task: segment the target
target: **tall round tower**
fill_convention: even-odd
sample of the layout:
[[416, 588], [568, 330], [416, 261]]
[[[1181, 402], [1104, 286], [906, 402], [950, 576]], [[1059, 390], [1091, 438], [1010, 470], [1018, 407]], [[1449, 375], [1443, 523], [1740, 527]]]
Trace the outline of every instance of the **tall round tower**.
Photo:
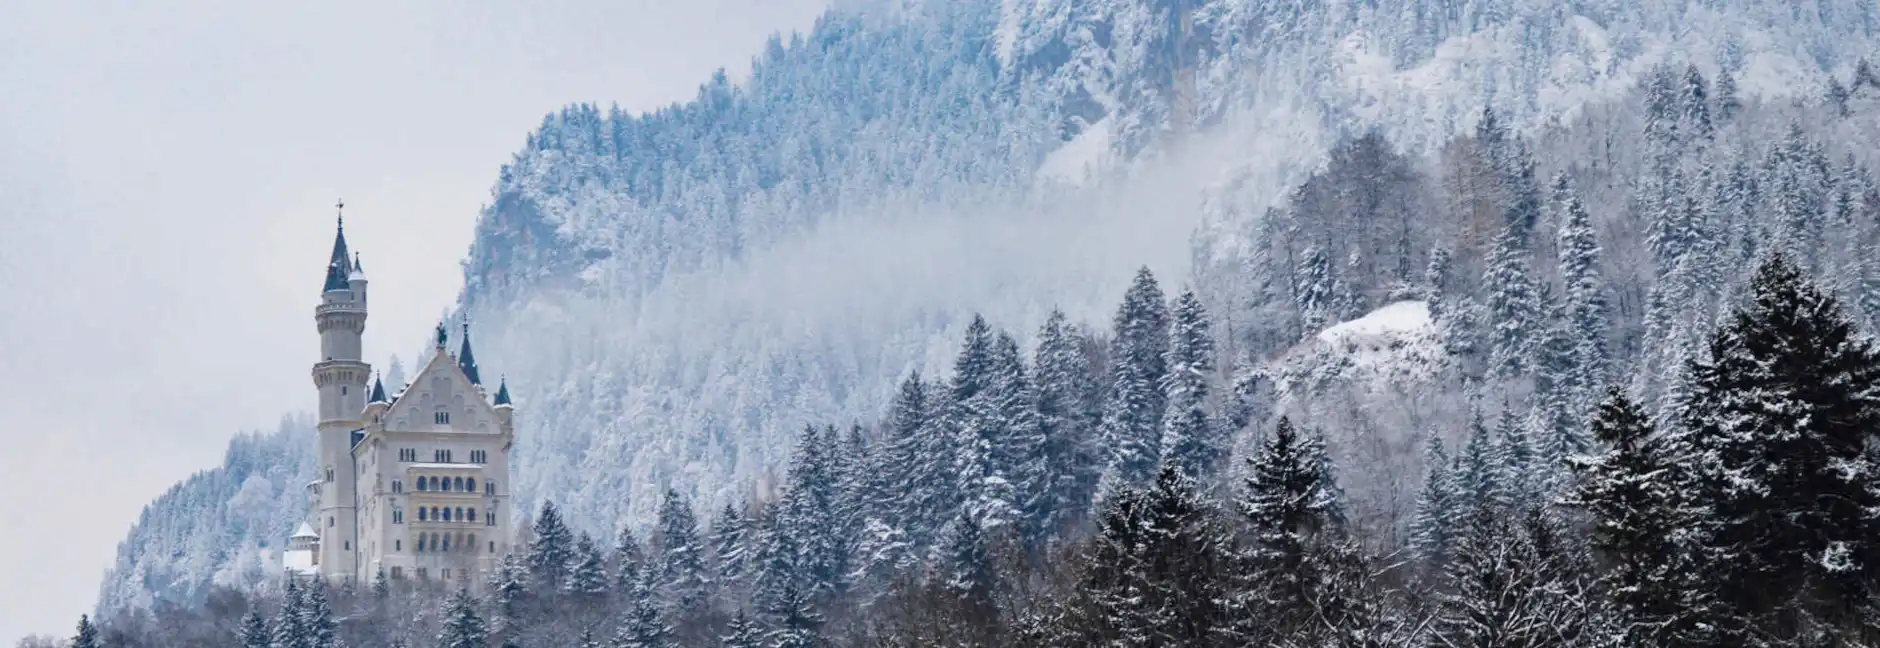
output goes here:
[[366, 403], [370, 366], [362, 361], [362, 338], [367, 316], [367, 284], [362, 270], [349, 256], [341, 217], [319, 304], [314, 315], [321, 342], [321, 360], [313, 365], [312, 377], [319, 394], [319, 474], [314, 486], [318, 506], [312, 524], [320, 537], [318, 563], [320, 574], [329, 580], [341, 581], [355, 577], [357, 559], [355, 469], [351, 450], [353, 433], [363, 427], [361, 416]]

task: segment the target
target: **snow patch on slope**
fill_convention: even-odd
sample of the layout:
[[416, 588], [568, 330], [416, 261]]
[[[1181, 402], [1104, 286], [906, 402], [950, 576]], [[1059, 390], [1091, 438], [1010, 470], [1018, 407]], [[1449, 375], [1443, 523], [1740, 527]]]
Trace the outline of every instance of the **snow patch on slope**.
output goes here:
[[1281, 394], [1315, 391], [1332, 384], [1341, 384], [1367, 391], [1383, 391], [1431, 380], [1451, 364], [1426, 301], [1408, 300], [1388, 304], [1360, 317], [1324, 329], [1272, 363], [1264, 370]]

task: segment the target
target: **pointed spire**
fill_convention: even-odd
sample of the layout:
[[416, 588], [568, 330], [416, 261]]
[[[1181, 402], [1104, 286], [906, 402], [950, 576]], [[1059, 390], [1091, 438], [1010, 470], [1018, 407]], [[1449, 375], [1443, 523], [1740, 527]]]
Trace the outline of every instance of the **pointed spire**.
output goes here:
[[494, 405], [499, 406], [513, 406], [509, 392], [506, 385], [506, 376], [499, 378], [499, 389], [494, 399]]
[[363, 276], [364, 272], [362, 263], [360, 260], [360, 255], [357, 251], [353, 251], [353, 260], [351, 270], [352, 274], [355, 275]]
[[460, 366], [467, 377], [471, 380], [472, 384], [481, 385], [478, 373], [478, 368], [472, 352], [467, 314], [463, 326], [463, 332], [461, 348], [458, 358]]
[[[348, 248], [344, 237], [342, 213], [337, 219], [336, 237], [330, 259], [323, 291], [342, 290], [348, 289], [347, 281], [353, 270], [348, 252]], [[335, 206], [343, 210], [343, 200]]]
[[368, 403], [377, 403], [384, 402], [389, 403], [382, 381], [378, 374], [375, 371], [374, 380], [374, 384], [369, 399]]

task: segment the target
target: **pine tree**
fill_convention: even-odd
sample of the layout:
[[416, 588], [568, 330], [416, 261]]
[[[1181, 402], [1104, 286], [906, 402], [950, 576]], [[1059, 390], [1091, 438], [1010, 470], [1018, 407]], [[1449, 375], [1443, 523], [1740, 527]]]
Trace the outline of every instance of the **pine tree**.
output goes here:
[[1495, 508], [1506, 501], [1506, 489], [1500, 478], [1503, 474], [1495, 463], [1495, 440], [1478, 412], [1472, 412], [1469, 433], [1461, 455], [1457, 475], [1459, 500], [1455, 502], [1452, 510], [1458, 513], [1465, 513], [1479, 507]]
[[304, 596], [302, 587], [290, 577], [286, 582], [281, 606], [277, 614], [272, 630], [272, 639], [271, 648], [306, 648], [308, 639], [304, 623]]
[[562, 520], [558, 508], [550, 501], [544, 503], [532, 527], [533, 534], [527, 558], [529, 569], [538, 590], [552, 592], [561, 589], [571, 564], [576, 559], [574, 535]]
[[936, 561], [936, 579], [940, 589], [952, 597], [971, 618], [978, 619], [990, 618], [995, 612], [992, 597], [995, 585], [990, 544], [978, 522], [970, 515], [962, 514], [950, 526]]
[[631, 529], [622, 526], [618, 532], [612, 559], [615, 574], [613, 584], [615, 590], [623, 594], [628, 592], [644, 579], [648, 577], [651, 570], [639, 540]]
[[1568, 328], [1572, 345], [1572, 371], [1564, 385], [1573, 393], [1572, 412], [1576, 418], [1591, 410], [1591, 386], [1606, 384], [1609, 359], [1607, 340], [1609, 329], [1605, 288], [1599, 273], [1600, 248], [1588, 214], [1564, 173], [1555, 181], [1561, 218], [1558, 245], [1560, 275], [1564, 286]]
[[818, 645], [820, 629], [824, 621], [823, 617], [817, 612], [804, 592], [791, 586], [784, 589], [766, 609], [771, 628], [765, 638], [769, 648], [812, 648]]
[[1685, 580], [1689, 571], [1679, 568], [1682, 560], [1674, 537], [1686, 513], [1677, 508], [1675, 479], [1665, 449], [1645, 412], [1620, 389], [1613, 387], [1592, 422], [1594, 438], [1606, 449], [1601, 455], [1577, 456], [1569, 460], [1577, 481], [1563, 501], [1588, 513], [1593, 522], [1590, 544], [1607, 566], [1603, 588], [1611, 599], [1625, 645], [1693, 645], [1698, 643], [1686, 602], [1699, 588]]
[[1165, 461], [1181, 470], [1193, 480], [1203, 484], [1211, 480], [1225, 451], [1219, 426], [1208, 413], [1208, 386], [1215, 366], [1214, 349], [1207, 312], [1193, 291], [1187, 289], [1176, 299], [1173, 310], [1173, 326], [1166, 361], [1169, 371], [1163, 383], [1169, 409], [1164, 418], [1162, 453]]
[[242, 617], [239, 628], [240, 645], [244, 648], [269, 648], [272, 638], [268, 629], [266, 619], [256, 610], [252, 609]]
[[439, 648], [486, 648], [488, 644], [488, 629], [483, 620], [476, 611], [476, 602], [466, 589], [459, 589], [449, 600], [443, 614], [443, 624], [438, 638]]
[[300, 626], [305, 634], [305, 648], [333, 648], [336, 640], [337, 624], [333, 618], [327, 594], [327, 586], [324, 580], [317, 580], [304, 590], [304, 600], [302, 605]]
[[97, 648], [101, 646], [96, 626], [91, 622], [88, 615], [82, 615], [77, 625], [76, 633], [71, 641], [71, 648]]
[[938, 405], [929, 398], [930, 387], [916, 370], [904, 380], [890, 405], [884, 431], [886, 437], [883, 463], [884, 481], [892, 486], [879, 493], [872, 506], [886, 526], [911, 531], [930, 528], [940, 513], [951, 501], [952, 485], [940, 459], [949, 444], [936, 439], [939, 423], [935, 414]]
[[1425, 482], [1419, 494], [1411, 527], [1411, 546], [1417, 556], [1430, 565], [1441, 565], [1447, 555], [1452, 539], [1453, 520], [1459, 497], [1455, 477], [1451, 472], [1451, 462], [1440, 438], [1432, 436], [1425, 449]]
[[1145, 484], [1160, 462], [1159, 449], [1166, 400], [1161, 384], [1168, 372], [1164, 351], [1169, 347], [1169, 317], [1162, 293], [1146, 266], [1139, 270], [1115, 317], [1111, 354], [1111, 392], [1104, 410], [1101, 435], [1111, 453], [1105, 477], [1118, 485]]
[[1257, 641], [1264, 637], [1282, 636], [1303, 626], [1302, 614], [1308, 613], [1324, 567], [1312, 558], [1322, 541], [1336, 536], [1340, 520], [1337, 485], [1331, 480], [1322, 451], [1313, 440], [1298, 434], [1289, 418], [1282, 417], [1256, 456], [1249, 458], [1243, 495], [1238, 508], [1249, 524], [1251, 547], [1245, 560], [1248, 565], [1235, 606], [1238, 616], [1256, 625], [1241, 624], [1235, 631], [1241, 641]]
[[667, 489], [658, 514], [661, 560], [658, 589], [670, 599], [677, 609], [688, 609], [700, 603], [705, 597], [708, 580], [703, 559], [703, 548], [698, 535], [696, 517], [690, 503], [673, 490]]
[[1501, 514], [1480, 506], [1468, 515], [1453, 558], [1447, 565], [1447, 588], [1437, 596], [1437, 606], [1431, 622], [1432, 646], [1537, 646], [1571, 645], [1576, 611], [1553, 596], [1558, 587], [1551, 579], [1555, 567], [1538, 553], [1531, 537], [1519, 533]]
[[1099, 450], [1095, 445], [1092, 411], [1099, 406], [1092, 398], [1097, 388], [1088, 359], [1079, 347], [1076, 332], [1066, 321], [1065, 313], [1054, 309], [1040, 332], [1034, 363], [1036, 370], [1036, 407], [1043, 465], [1043, 495], [1033, 511], [1040, 533], [1047, 535], [1058, 533], [1084, 519], [1088, 505], [1094, 495], [1100, 465]]
[[1228, 544], [1216, 512], [1196, 495], [1194, 484], [1173, 467], [1164, 466], [1147, 492], [1124, 488], [1115, 493], [1105, 508], [1082, 588], [1094, 600], [1100, 619], [1076, 641], [1076, 645], [1195, 645], [1212, 640], [1225, 629], [1227, 584]]
[[564, 588], [567, 592], [590, 601], [604, 597], [608, 589], [606, 569], [604, 560], [592, 537], [585, 533], [580, 533], [573, 554], [574, 560], [571, 564]]
[[1337, 321], [1338, 313], [1338, 296], [1330, 261], [1324, 248], [1315, 245], [1307, 248], [1301, 255], [1300, 266], [1294, 271], [1295, 283], [1293, 291], [1302, 320], [1304, 334], [1310, 335]]
[[390, 596], [390, 583], [385, 569], [382, 566], [375, 570], [372, 585], [372, 594], [375, 599], [382, 602]]
[[671, 628], [665, 622], [651, 592], [644, 581], [639, 581], [627, 594], [627, 613], [613, 638], [610, 648], [668, 648], [677, 644], [673, 641]]
[[516, 617], [519, 604], [527, 594], [527, 567], [523, 560], [512, 553], [504, 555], [496, 570], [491, 575], [491, 591], [499, 612], [505, 620], [513, 621]]
[[1708, 505], [1698, 559], [1723, 607], [1762, 636], [1793, 637], [1825, 627], [1850, 627], [1849, 615], [1867, 601], [1880, 567], [1880, 543], [1872, 532], [1880, 506], [1880, 495], [1872, 486], [1880, 477], [1869, 450], [1880, 427], [1880, 356], [1843, 315], [1836, 299], [1812, 285], [1786, 257], [1778, 254], [1759, 267], [1751, 284], [1752, 300], [1711, 337], [1708, 358], [1693, 369], [1695, 387], [1678, 444], [1680, 466], [1697, 477], [1687, 488], [1693, 500]]
[[1535, 454], [1524, 425], [1505, 409], [1496, 427], [1491, 461], [1502, 502], [1519, 510], [1525, 509], [1535, 503], [1539, 485]]
[[746, 615], [744, 611], [740, 609], [726, 625], [726, 634], [721, 637], [721, 648], [764, 648], [763, 640], [760, 630]]
[[1726, 70], [1719, 74], [1715, 89], [1717, 108], [1716, 112], [1717, 120], [1725, 122], [1733, 120], [1742, 107], [1741, 101], [1738, 95], [1737, 85], [1733, 76]]
[[745, 573], [747, 555], [746, 550], [747, 524], [737, 509], [727, 502], [714, 523], [711, 532], [712, 551], [718, 582], [727, 584], [740, 580]]
[[1489, 371], [1492, 377], [1506, 379], [1525, 377], [1532, 368], [1535, 352], [1534, 341], [1541, 338], [1541, 312], [1535, 286], [1528, 265], [1527, 254], [1513, 230], [1504, 232], [1496, 241], [1483, 277], [1483, 285], [1490, 287], [1487, 308]]

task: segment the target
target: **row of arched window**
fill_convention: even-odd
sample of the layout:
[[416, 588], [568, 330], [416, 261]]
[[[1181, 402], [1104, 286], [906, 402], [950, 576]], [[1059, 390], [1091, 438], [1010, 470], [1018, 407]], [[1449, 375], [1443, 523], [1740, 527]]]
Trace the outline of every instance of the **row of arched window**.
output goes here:
[[476, 534], [420, 533], [416, 535], [416, 551], [421, 553], [428, 552], [446, 553], [452, 552], [454, 547], [456, 552], [474, 553], [476, 545]]
[[477, 510], [473, 507], [469, 508], [459, 507], [454, 509], [450, 507], [417, 507], [418, 521], [436, 521], [449, 522], [454, 520], [473, 522], [477, 521]]
[[[417, 491], [455, 492], [468, 492], [473, 493], [477, 491], [477, 480], [473, 477], [445, 477], [432, 476], [416, 478]], [[488, 481], [485, 485], [490, 494], [494, 494], [495, 484]]]

